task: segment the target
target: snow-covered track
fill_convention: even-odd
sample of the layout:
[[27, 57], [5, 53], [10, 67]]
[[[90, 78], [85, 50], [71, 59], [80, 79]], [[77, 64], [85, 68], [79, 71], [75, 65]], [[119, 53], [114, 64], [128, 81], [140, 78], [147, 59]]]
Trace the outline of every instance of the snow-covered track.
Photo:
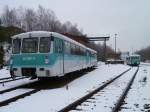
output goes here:
[[[12, 102], [16, 101], [17, 100], [25, 97], [35, 93], [41, 90], [34, 89], [32, 90], [27, 90], [27, 92], [24, 92], [17, 95], [12, 96], [9, 98], [3, 100], [3, 97], [1, 102], [1, 98], [0, 101], [0, 107], [7, 105]], [[1, 97], [2, 97], [2, 96], [1, 95]]]
[[139, 67], [138, 67], [132, 78], [126, 87], [124, 91], [117, 102], [115, 107], [114, 107], [112, 112], [118, 112], [120, 108], [124, 101], [124, 100], [128, 93], [132, 85], [137, 73], [138, 73], [139, 69]]
[[29, 77], [21, 77], [13, 79], [10, 77], [9, 77], [7, 78], [0, 79], [0, 81], [1, 79], [0, 84], [2, 84], [10, 82], [19, 80], [24, 79]]
[[[96, 94], [102, 90], [113, 82], [120, 77], [126, 73], [130, 70], [132, 69], [130, 68], [128, 69], [119, 75], [106, 82], [106, 83], [102, 85], [93, 91], [79, 99], [72, 103], [60, 110], [57, 112], [67, 112], [73, 110], [78, 110], [76, 107], [80, 105], [84, 102], [88, 100], [86, 99], [93, 99], [93, 97], [92, 96]], [[80, 112], [80, 109], [79, 110]]]
[[10, 88], [3, 90], [0, 91], [0, 94], [3, 94], [17, 89], [22, 88], [33, 83], [38, 82], [38, 80], [36, 80], [36, 81], [28, 83], [27, 83], [20, 85]]
[[139, 65], [141, 66], [150, 66], [150, 63], [143, 63], [141, 64]]
[[[0, 91], [0, 107], [3, 106], [8, 105], [8, 104], [17, 100], [25, 97], [35, 93], [41, 90], [39, 89], [25, 89], [23, 88], [27, 87], [31, 85], [31, 87], [33, 83], [38, 83], [39, 81], [40, 80], [36, 80], [36, 81], [20, 85], [15, 87]], [[15, 94], [15, 91], [18, 91], [19, 94]]]
[[12, 79], [12, 77], [4, 77], [6, 78], [1, 78], [0, 81], [3, 80]]

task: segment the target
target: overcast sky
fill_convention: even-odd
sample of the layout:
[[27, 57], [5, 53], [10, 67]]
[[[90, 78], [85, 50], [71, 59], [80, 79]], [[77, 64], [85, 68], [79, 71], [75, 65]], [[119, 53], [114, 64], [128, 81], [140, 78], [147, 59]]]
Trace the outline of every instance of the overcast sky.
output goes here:
[[2, 13], [2, 11], [5, 5], [7, 5], [11, 8], [17, 8], [21, 6], [29, 8], [37, 9], [39, 4], [45, 8], [47, 8], [53, 10], [60, 21], [64, 22], [67, 21], [78, 24], [79, 28], [82, 28], [84, 32], [85, 33], [89, 36], [97, 36], [110, 35], [111, 37], [110, 42], [109, 40], [108, 45], [112, 46], [114, 49], [114, 35], [116, 32], [117, 36], [117, 49], [119, 49], [123, 51], [134, 51], [145, 47], [150, 46], [150, 0], [0, 0], [0, 13]]

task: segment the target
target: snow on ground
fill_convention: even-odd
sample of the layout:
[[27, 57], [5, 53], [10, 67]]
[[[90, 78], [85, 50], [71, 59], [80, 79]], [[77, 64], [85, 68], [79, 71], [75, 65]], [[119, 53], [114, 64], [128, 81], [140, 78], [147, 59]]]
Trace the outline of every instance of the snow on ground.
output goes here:
[[33, 80], [30, 80], [30, 78], [24, 78], [26, 79], [22, 79], [10, 82], [5, 83], [1, 83], [0, 86], [0, 91], [11, 88], [21, 85], [27, 84], [32, 82], [37, 81], [37, 79]]
[[116, 107], [115, 106], [115, 105], [122, 94], [124, 90], [127, 86], [127, 85], [130, 81], [134, 74], [137, 69], [137, 67], [135, 67], [129, 71], [125, 74], [113, 82], [101, 91], [96, 94], [93, 96], [91, 97], [95, 99], [89, 99], [85, 102], [81, 104], [81, 105], [77, 107], [77, 110], [73, 110], [70, 112], [79, 112], [78, 110], [78, 109], [81, 110], [80, 112], [112, 112], [112, 108]]
[[141, 62], [141, 65], [150, 66], [150, 63], [147, 63]]
[[128, 94], [127, 98], [125, 100], [126, 103], [122, 106], [124, 108], [120, 111], [123, 112], [150, 112], [150, 66], [141, 66], [137, 75], [131, 88], [131, 89]]
[[9, 105], [2, 107], [0, 107], [0, 112], [29, 112], [27, 111], [39, 112], [43, 111], [44, 112], [55, 112], [61, 109], [65, 106], [69, 104], [88, 93], [90, 91], [96, 88], [101, 85], [105, 82], [111, 78], [118, 75], [129, 68], [129, 66], [123, 65], [117, 64], [119, 65], [106, 65], [102, 64], [98, 66], [98, 68], [93, 71], [88, 73], [88, 74], [81, 77], [73, 81], [68, 84], [68, 90], [67, 90], [65, 85], [65, 87], [57, 88], [58, 89], [41, 90], [41, 91], [26, 97], [18, 100], [15, 102], [9, 104]]
[[0, 69], [0, 79], [3, 78], [10, 77], [10, 75], [9, 71], [7, 67], [2, 68], [4, 69]]
[[0, 96], [0, 102], [8, 99], [14, 97], [15, 94], [16, 96], [21, 94], [34, 90], [32, 89], [18, 89], [4, 94], [2, 94]]
[[[24, 84], [36, 81], [37, 80], [30, 80], [30, 78], [27, 78], [23, 79], [10, 82], [4, 83], [5, 84], [1, 83], [0, 86], [0, 91], [14, 87], [18, 85], [18, 86]], [[4, 68], [0, 70], [0, 79], [3, 78], [11, 77], [10, 76], [9, 69], [6, 67], [4, 67]], [[7, 80], [2, 80], [4, 81], [8, 80], [6, 79]]]

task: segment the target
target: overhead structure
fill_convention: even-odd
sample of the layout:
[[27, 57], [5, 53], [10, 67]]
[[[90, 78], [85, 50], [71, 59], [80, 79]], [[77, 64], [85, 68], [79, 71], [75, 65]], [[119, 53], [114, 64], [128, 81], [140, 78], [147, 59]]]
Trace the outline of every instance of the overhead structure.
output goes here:
[[88, 40], [91, 41], [108, 41], [110, 37], [108, 36], [104, 37], [88, 37]]
[[108, 41], [110, 37], [108, 36], [104, 37], [88, 37], [88, 41], [104, 41], [104, 51], [103, 49], [104, 54], [103, 52], [104, 56], [103, 54], [104, 61], [106, 61], [106, 49], [107, 51], [106, 46], [106, 41]]

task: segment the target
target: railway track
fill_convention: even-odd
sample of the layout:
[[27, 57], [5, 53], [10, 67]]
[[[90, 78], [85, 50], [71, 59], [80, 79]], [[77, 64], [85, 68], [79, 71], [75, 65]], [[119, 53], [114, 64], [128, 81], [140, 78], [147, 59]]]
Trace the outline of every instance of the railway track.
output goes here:
[[[100, 111], [105, 111], [100, 109], [102, 108], [100, 106], [101, 106], [105, 109], [107, 108], [106, 112], [108, 111], [117, 112], [119, 109], [122, 103], [130, 88], [137, 73], [139, 68], [138, 68], [135, 70], [131, 70], [131, 68], [130, 68], [116, 77], [108, 81], [108, 82], [86, 95], [72, 103], [57, 112], [65, 112], [72, 111], [70, 112], [83, 111], [88, 111], [93, 112], [95, 107], [96, 108], [100, 108], [94, 112]], [[120, 80], [124, 81], [121, 86], [123, 87], [120, 87], [120, 85], [116, 83]], [[129, 78], [130, 77], [128, 80], [124, 80], [124, 77], [128, 77], [126, 76], [127, 74]], [[108, 107], [108, 105], [111, 101], [112, 103], [111, 107]], [[111, 89], [117, 90], [116, 94], [115, 92], [114, 94], [113, 91]], [[132, 75], [134, 77], [131, 77], [131, 75], [129, 71], [133, 72]], [[106, 100], [105, 104], [103, 103], [104, 99]], [[114, 100], [112, 100], [112, 97], [114, 97]], [[120, 98], [117, 100], [118, 96]], [[99, 103], [101, 105], [99, 106], [98, 107]], [[107, 96], [107, 93], [109, 95]], [[104, 104], [103, 107], [102, 104], [103, 104]], [[118, 90], [116, 89], [119, 88]], [[110, 98], [106, 98], [108, 97], [109, 97]], [[112, 95], [113, 94], [115, 95]]]
[[0, 80], [0, 84], [3, 84], [9, 82], [15, 81], [27, 78], [29, 77], [20, 77], [13, 79], [11, 77], [7, 77], [5, 78], [1, 78]]
[[[35, 81], [35, 82], [33, 82], [26, 84], [21, 85], [16, 87], [1, 91], [0, 92], [1, 96], [0, 94], [0, 107], [3, 106], [8, 105], [8, 104], [17, 100], [25, 97], [40, 91], [42, 89], [38, 88], [40, 89], [35, 88], [37, 89], [30, 88], [22, 89], [25, 87], [31, 85], [36, 82], [38, 82], [39, 81]], [[119, 77], [123, 76], [123, 74], [124, 74], [131, 70], [131, 68], [127, 70], [122, 73], [116, 77], [112, 79], [100, 87], [95, 90], [91, 92], [87, 95], [75, 102], [66, 107], [59, 111], [60, 112], [65, 112], [73, 110], [81, 110], [76, 108], [79, 104], [80, 105], [88, 99], [96, 99], [92, 97], [94, 96], [93, 95], [102, 90], [106, 87], [112, 83], [116, 80], [120, 78]], [[18, 91], [17, 93], [16, 95], [16, 91]], [[118, 105], [121, 104], [120, 102]]]
[[[86, 72], [80, 73], [82, 75], [78, 75], [78, 71], [76, 74], [77, 75], [72, 74], [71, 76], [71, 74], [67, 76], [66, 76], [62, 79], [51, 78], [50, 80], [36, 80], [33, 82], [27, 83], [17, 86], [3, 90], [0, 91], [0, 107], [3, 106], [8, 105], [8, 104], [17, 100], [25, 97], [35, 93], [43, 89], [48, 89], [57, 88], [63, 86], [73, 80], [85, 74], [86, 74]], [[14, 95], [15, 90], [16, 92], [17, 90], [18, 94]], [[74, 77], [75, 75], [77, 77]]]
[[19, 85], [6, 89], [0, 91], [0, 95], [17, 89], [23, 88], [32, 84], [36, 82], [38, 82], [38, 80], [32, 82]]
[[114, 107], [112, 112], [118, 112], [121, 106], [122, 105], [125, 98], [127, 94], [128, 93], [131, 86], [132, 85], [137, 73], [139, 69], [139, 66], [136, 71], [128, 84], [121, 95], [117, 102], [115, 107]]
[[[35, 93], [41, 90], [56, 88], [58, 88], [62, 86], [62, 87], [71, 81], [85, 74], [86, 72], [84, 73], [83, 71], [82, 75], [80, 72], [81, 75], [77, 75], [77, 74], [75, 75], [73, 74], [65, 77], [61, 79], [60, 77], [60, 79], [52, 78], [49, 80], [36, 80], [32, 82], [23, 84], [18, 86], [13, 87], [8, 89], [2, 90], [0, 92], [0, 107], [3, 106], [8, 105], [8, 104], [17, 100], [25, 97]], [[18, 94], [14, 95], [14, 93], [16, 90]], [[75, 77], [73, 77], [73, 76], [77, 76]], [[71, 76], [72, 76], [71, 78], [70, 76]], [[7, 98], [4, 98], [5, 97]]]
[[6, 78], [2, 78], [1, 77], [0, 82], [1, 80], [12, 79], [12, 77], [4, 77]]
[[[35, 93], [41, 90], [39, 89], [26, 89], [28, 88], [24, 89], [22, 88], [25, 88], [27, 86], [34, 84], [32, 83], [36, 83], [39, 81], [34, 81], [36, 82], [32, 82], [20, 85], [15, 87], [0, 91], [0, 107], [3, 106], [8, 105], [8, 104], [17, 100], [21, 98], [23, 98], [30, 95]], [[17, 95], [16, 93], [17, 90]]]

